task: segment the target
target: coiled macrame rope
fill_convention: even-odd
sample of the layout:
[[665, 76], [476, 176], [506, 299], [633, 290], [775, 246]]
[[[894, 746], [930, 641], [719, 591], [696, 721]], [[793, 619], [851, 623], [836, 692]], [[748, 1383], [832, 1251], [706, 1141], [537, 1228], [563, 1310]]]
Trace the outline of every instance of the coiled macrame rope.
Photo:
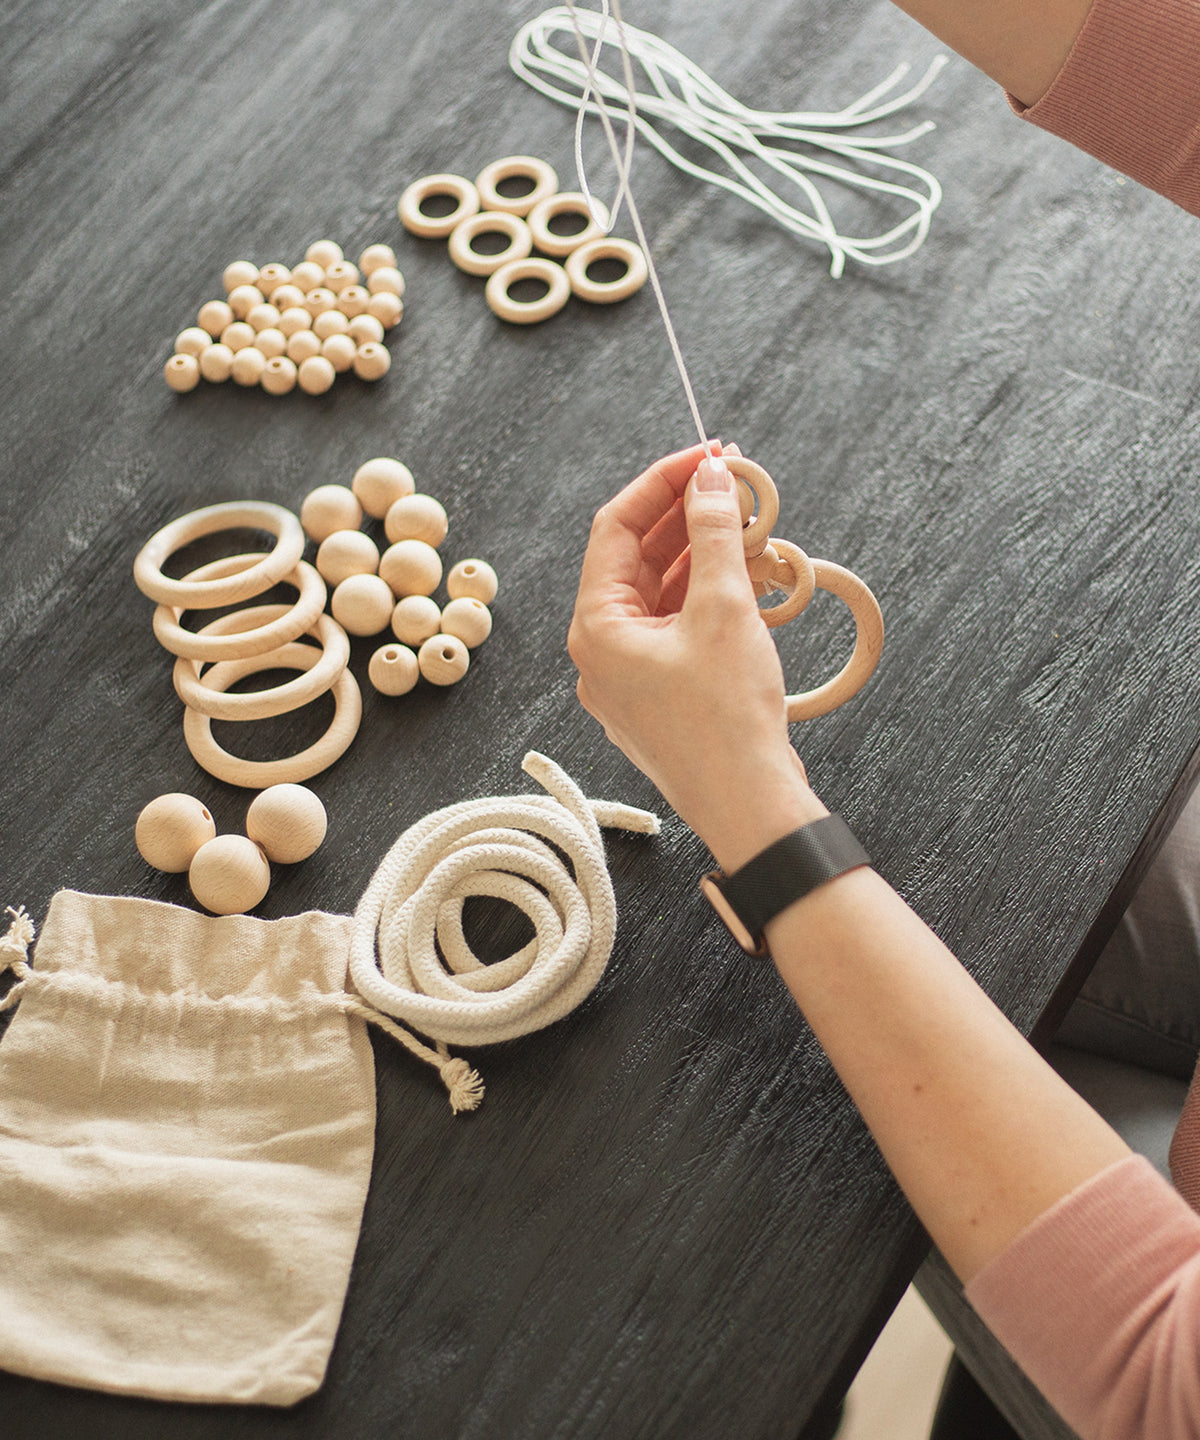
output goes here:
[[[346, 1009], [383, 1029], [440, 1072], [455, 1112], [477, 1108], [483, 1097], [483, 1082], [466, 1061], [451, 1055], [447, 1046], [492, 1044], [533, 1032], [565, 1016], [592, 991], [608, 963], [616, 932], [616, 904], [603, 850], [601, 826], [655, 835], [660, 827], [656, 816], [629, 806], [587, 799], [561, 768], [542, 754], [529, 752], [521, 767], [548, 792], [514, 797], [491, 797], [457, 803], [428, 815], [403, 834], [378, 867], [356, 909], [350, 954], [350, 977], [359, 998], [348, 996]], [[463, 904], [472, 895], [509, 900], [533, 922], [535, 937], [508, 958], [488, 966], [472, 953], [462, 929]], [[551, 844], [569, 858], [569, 868]], [[425, 1045], [413, 1031], [435, 1042]]]

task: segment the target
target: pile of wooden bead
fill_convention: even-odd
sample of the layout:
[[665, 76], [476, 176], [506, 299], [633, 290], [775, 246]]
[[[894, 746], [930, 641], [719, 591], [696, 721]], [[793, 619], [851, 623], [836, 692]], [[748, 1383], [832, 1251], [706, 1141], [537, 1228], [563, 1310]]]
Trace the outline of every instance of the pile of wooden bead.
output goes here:
[[362, 252], [357, 266], [346, 260], [338, 243], [323, 239], [308, 246], [303, 262], [291, 268], [275, 261], [260, 267], [242, 259], [227, 266], [222, 276], [227, 298], [210, 300], [200, 307], [196, 324], [181, 331], [163, 373], [169, 387], [178, 392], [191, 391], [202, 379], [260, 387], [272, 395], [285, 395], [297, 387], [312, 396], [328, 392], [338, 374], [352, 371], [361, 379], [374, 382], [387, 373], [391, 362], [383, 335], [402, 318], [405, 283], [389, 245], [372, 244]]
[[[497, 316], [514, 324], [531, 324], [547, 319], [563, 308], [571, 294], [590, 303], [607, 304], [629, 297], [645, 283], [649, 272], [643, 251], [632, 242], [608, 236], [589, 209], [587, 197], [578, 192], [559, 192], [556, 172], [546, 161], [518, 154], [489, 164], [473, 182], [455, 174], [434, 174], [416, 181], [405, 190], [398, 204], [399, 219], [416, 236], [448, 239], [451, 260], [468, 274], [487, 277], [486, 302]], [[588, 275], [592, 265], [605, 260], [623, 264], [624, 272], [612, 281], [599, 281]], [[517, 300], [511, 292], [517, 284], [530, 281], [542, 282], [546, 292], [530, 302]], [[486, 254], [475, 247], [482, 235], [500, 235], [507, 242], [498, 253]], [[568, 215], [579, 216], [580, 226], [567, 235], [552, 228], [552, 223]], [[529, 183], [518, 197], [501, 193], [500, 185], [510, 181]], [[429, 201], [451, 200], [450, 212], [438, 216], [426, 208]]]
[[189, 884], [196, 901], [217, 915], [244, 914], [264, 899], [270, 884], [272, 863], [294, 864], [311, 856], [324, 840], [327, 824], [326, 812], [318, 796], [299, 784], [279, 784], [264, 789], [248, 807], [245, 835], [229, 834], [218, 836], [210, 810], [192, 796], [177, 792], [160, 795], [141, 810], [135, 826], [135, 843], [144, 860], [154, 868], [170, 873], [188, 872]]
[[[453, 566], [445, 578], [449, 601], [441, 607], [432, 597], [443, 577], [443, 563], [438, 551], [448, 532], [446, 511], [434, 497], [417, 492], [411, 471], [398, 460], [379, 456], [359, 466], [349, 487], [328, 483], [308, 494], [301, 508], [301, 524], [317, 546], [316, 568], [332, 589], [330, 607], [334, 619], [352, 636], [373, 636], [390, 627], [397, 640], [379, 647], [371, 657], [367, 673], [373, 686], [384, 695], [402, 695], [413, 689], [421, 676], [434, 685], [449, 686], [463, 678], [470, 664], [470, 651], [482, 643], [493, 629], [490, 607], [499, 585], [493, 568], [481, 559], [466, 559]], [[361, 527], [364, 514], [382, 522], [388, 546], [382, 551]]]

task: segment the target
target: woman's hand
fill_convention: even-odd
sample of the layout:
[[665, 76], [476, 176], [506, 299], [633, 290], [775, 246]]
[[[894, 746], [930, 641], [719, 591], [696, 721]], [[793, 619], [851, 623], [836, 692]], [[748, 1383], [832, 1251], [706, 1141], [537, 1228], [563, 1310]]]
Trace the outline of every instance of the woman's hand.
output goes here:
[[682, 818], [705, 841], [725, 871], [734, 869], [781, 835], [827, 812], [807, 786], [803, 768], [788, 738], [782, 670], [773, 641], [760, 616], [745, 565], [741, 518], [733, 477], [726, 466], [699, 445], [660, 460], [599, 511], [594, 520], [567, 645], [580, 674], [579, 700], [603, 725], [610, 739], [651, 779]]

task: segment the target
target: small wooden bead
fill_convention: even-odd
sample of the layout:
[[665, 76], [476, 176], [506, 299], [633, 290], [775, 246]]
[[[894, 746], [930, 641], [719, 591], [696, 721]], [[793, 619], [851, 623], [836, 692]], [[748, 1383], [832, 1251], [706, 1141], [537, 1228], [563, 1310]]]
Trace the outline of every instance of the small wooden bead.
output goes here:
[[228, 302], [237, 319], [244, 319], [255, 306], [264, 303], [265, 297], [256, 285], [247, 284], [238, 286], [229, 292]]
[[306, 291], [302, 290], [294, 282], [277, 287], [269, 296], [269, 302], [282, 312], [292, 308], [303, 308]]
[[195, 899], [209, 911], [219, 915], [244, 914], [262, 902], [270, 886], [270, 867], [262, 851], [249, 837], [237, 835], [221, 835], [207, 842], [196, 854], [189, 869], [189, 883]]
[[404, 695], [414, 688], [421, 674], [417, 656], [413, 650], [402, 644], [387, 644], [376, 650], [371, 656], [368, 667], [368, 678], [375, 689], [382, 694], [393, 696]]
[[377, 269], [385, 266], [392, 267], [396, 266], [396, 258], [394, 250], [386, 244], [379, 243], [368, 246], [361, 254], [359, 258], [359, 267], [363, 274], [369, 276]]
[[255, 306], [246, 314], [246, 320], [257, 333], [265, 329], [277, 327], [281, 313], [277, 307], [265, 301]]
[[348, 334], [333, 334], [321, 343], [321, 354], [332, 364], [335, 371], [344, 374], [352, 368], [357, 350], [355, 343]]
[[420, 540], [436, 549], [445, 538], [449, 528], [445, 508], [433, 497], [425, 494], [415, 493], [398, 498], [388, 509], [384, 524], [387, 539], [393, 543], [407, 539]]
[[158, 796], [142, 809], [135, 824], [135, 844], [143, 859], [154, 868], [169, 873], [181, 873], [187, 870], [196, 852], [216, 834], [215, 822], [208, 809], [198, 800], [187, 794], [173, 792]]
[[466, 674], [470, 661], [468, 649], [460, 639], [452, 635], [438, 634], [425, 641], [418, 652], [418, 661], [421, 674], [431, 683], [442, 686], [448, 686], [457, 682]]
[[331, 362], [322, 355], [315, 355], [301, 362], [298, 376], [300, 388], [310, 395], [319, 395], [325, 393], [332, 385], [337, 374]]
[[244, 321], [236, 321], [224, 329], [221, 335], [221, 342], [236, 353], [242, 349], [254, 345], [256, 333], [250, 325]]
[[223, 284], [227, 293], [242, 285], [256, 285], [259, 273], [258, 267], [247, 261], [235, 261], [225, 268], [223, 275]]
[[286, 354], [287, 338], [278, 328], [266, 328], [258, 332], [256, 339], [256, 346], [269, 360]]
[[322, 343], [311, 329], [300, 329], [291, 334], [286, 343], [286, 356], [298, 365], [312, 357], [320, 354]]
[[199, 358], [199, 370], [204, 379], [211, 382], [220, 383], [230, 379], [235, 352], [222, 343], [213, 343]]
[[195, 388], [200, 378], [199, 362], [195, 356], [178, 353], [172, 355], [164, 367], [164, 376], [169, 387], [176, 392], [185, 393]]
[[498, 590], [498, 581], [495, 571], [491, 566], [479, 559], [469, 559], [458, 562], [449, 572], [446, 587], [451, 599], [474, 598], [489, 606], [494, 600]]
[[382, 344], [384, 336], [384, 326], [378, 318], [368, 313], [362, 313], [346, 322], [347, 332], [357, 345], [368, 343]]
[[344, 256], [341, 246], [328, 239], [316, 241], [309, 245], [305, 253], [305, 260], [321, 266], [326, 270], [332, 265], [343, 260]]
[[378, 319], [385, 329], [393, 328], [402, 318], [404, 308], [402, 300], [390, 292], [380, 292], [370, 296], [366, 313]]
[[390, 546], [381, 556], [379, 574], [399, 599], [409, 595], [432, 595], [442, 577], [442, 562], [435, 549], [422, 541], [409, 539], [400, 541]]
[[492, 629], [492, 616], [487, 606], [475, 599], [464, 597], [450, 601], [441, 613], [441, 632], [458, 638], [471, 650], [488, 638]]
[[327, 830], [327, 815], [323, 803], [313, 791], [300, 784], [277, 784], [264, 789], [250, 804], [246, 818], [246, 834], [264, 853], [271, 863], [293, 864], [308, 858], [321, 846]]
[[387, 292], [395, 295], [399, 298], [405, 294], [405, 281], [403, 275], [394, 265], [380, 267], [375, 270], [369, 275], [366, 288], [372, 294]]
[[231, 307], [224, 301], [212, 299], [201, 306], [197, 318], [198, 325], [208, 333], [211, 338], [217, 338], [227, 326], [235, 320]]
[[758, 556], [747, 557], [746, 562], [748, 575], [752, 582], [759, 582], [771, 579], [773, 572], [779, 563], [780, 557], [774, 546], [768, 543]]
[[294, 362], [283, 355], [276, 355], [267, 360], [261, 376], [260, 382], [264, 391], [272, 395], [279, 396], [289, 393], [295, 388], [297, 381], [297, 368]]
[[398, 601], [393, 612], [391, 624], [393, 632], [405, 645], [419, 647], [423, 642], [439, 632], [441, 624], [441, 612], [436, 602], [426, 595], [411, 595]]
[[311, 328], [313, 318], [307, 309], [302, 304], [288, 307], [282, 310], [278, 324], [278, 328], [289, 338], [296, 333]]
[[324, 285], [325, 272], [324, 266], [305, 260], [292, 269], [291, 283], [300, 289], [302, 294]]
[[300, 509], [300, 520], [306, 534], [319, 545], [332, 534], [344, 530], [357, 530], [362, 522], [362, 507], [349, 487], [333, 484], [326, 484], [317, 487], [306, 496]]
[[394, 606], [393, 595], [385, 581], [375, 574], [356, 574], [345, 579], [334, 589], [330, 603], [333, 616], [350, 635], [365, 636], [377, 634], [388, 626]]
[[371, 537], [359, 530], [342, 530], [335, 532], [322, 541], [318, 550], [315, 563], [320, 574], [329, 585], [336, 586], [354, 574], [377, 574], [380, 557], [378, 548]]
[[280, 262], [271, 262], [260, 268], [256, 283], [259, 289], [269, 298], [275, 290], [290, 283], [292, 274], [290, 268]]
[[364, 287], [357, 285], [346, 287], [337, 297], [337, 308], [349, 318], [366, 312], [370, 298], [370, 294]]
[[346, 333], [350, 323], [345, 315], [335, 309], [329, 309], [313, 317], [312, 329], [319, 339], [324, 340], [333, 334]]
[[326, 268], [324, 285], [336, 294], [359, 282], [359, 269], [351, 262], [342, 260]]
[[236, 384], [248, 387], [257, 385], [260, 381], [267, 364], [266, 357], [255, 346], [249, 346], [235, 352], [232, 368], [232, 377]]
[[199, 357], [213, 342], [213, 338], [208, 331], [198, 326], [185, 328], [176, 338], [174, 346], [175, 352]]
[[391, 363], [390, 352], [381, 344], [369, 342], [358, 347], [353, 360], [353, 370], [360, 379], [371, 382], [379, 380], [389, 371]]
[[410, 470], [400, 461], [385, 457], [375, 457], [360, 465], [352, 477], [351, 488], [367, 514], [378, 519], [384, 518], [395, 501], [414, 492], [415, 484]]
[[318, 287], [306, 293], [304, 305], [312, 318], [327, 310], [334, 308], [337, 302], [337, 298], [332, 291], [324, 287]]

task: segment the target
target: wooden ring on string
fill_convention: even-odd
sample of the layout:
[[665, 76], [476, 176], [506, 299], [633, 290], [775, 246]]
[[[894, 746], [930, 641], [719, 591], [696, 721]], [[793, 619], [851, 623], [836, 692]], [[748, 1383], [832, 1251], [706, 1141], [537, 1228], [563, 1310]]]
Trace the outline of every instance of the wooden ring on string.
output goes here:
[[[321, 613], [307, 631], [320, 641], [321, 649], [319, 660], [294, 680], [265, 690], [231, 693], [212, 687], [200, 673], [201, 661], [180, 657], [176, 661], [172, 678], [176, 692], [185, 705], [211, 718], [240, 721], [268, 718], [300, 708], [331, 689], [345, 669], [350, 657], [349, 639], [344, 629], [332, 617]], [[237, 640], [243, 630], [290, 615], [295, 607], [267, 605], [234, 612], [211, 622], [200, 634]]]
[[[346, 667], [331, 688], [336, 710], [329, 729], [320, 739], [301, 753], [270, 761], [252, 761], [230, 755], [212, 738], [210, 718], [189, 707], [184, 710], [184, 738], [190, 752], [198, 764], [220, 781], [248, 788], [262, 788], [281, 783], [300, 783], [322, 772], [342, 755], [356, 736], [362, 713], [361, 693], [351, 671]], [[210, 689], [223, 690], [243, 676], [273, 668], [309, 670], [319, 662], [322, 652], [307, 644], [292, 642], [274, 651], [246, 659], [220, 662], [204, 677]]]
[[[481, 205], [485, 210], [523, 217], [539, 203], [555, 194], [558, 189], [557, 172], [546, 162], [534, 156], [514, 155], [492, 162], [481, 171], [475, 182]], [[513, 178], [526, 178], [533, 182], [531, 189], [520, 196], [512, 197], [501, 194], [497, 188], [500, 182]]]
[[[722, 460], [738, 480], [738, 489], [743, 521], [743, 547], [748, 558], [753, 558], [762, 553], [770, 539], [771, 531], [779, 517], [779, 501], [777, 488], [769, 474], [760, 466], [743, 456], [723, 455]], [[758, 516], [751, 519], [756, 498], [758, 506]]]
[[[305, 539], [298, 517], [282, 506], [263, 502], [235, 502], [211, 505], [184, 515], [157, 532], [140, 550], [134, 562], [134, 580], [141, 592], [157, 602], [186, 609], [203, 609], [238, 603], [264, 592], [294, 569], [303, 554]], [[193, 540], [227, 529], [241, 528], [264, 530], [276, 537], [276, 547], [248, 568], [223, 578], [192, 580], [172, 580], [162, 574], [161, 566], [170, 555]]]
[[[570, 286], [563, 267], [554, 261], [539, 257], [527, 257], [508, 262], [492, 273], [485, 286], [485, 297], [490, 308], [500, 319], [517, 324], [531, 324], [546, 320], [561, 310], [570, 297]], [[549, 287], [546, 294], [531, 302], [516, 301], [509, 292], [512, 286], [522, 279], [542, 280]]]
[[838, 596], [849, 606], [856, 625], [855, 647], [849, 661], [835, 677], [816, 689], [786, 696], [786, 710], [788, 722], [810, 719], [833, 711], [858, 692], [874, 672], [881, 654], [883, 641], [883, 618], [877, 600], [867, 585], [854, 573], [832, 562], [821, 560], [812, 560], [816, 586]]
[[[408, 186], [400, 197], [397, 208], [400, 221], [409, 232], [423, 238], [446, 238], [462, 220], [478, 211], [480, 207], [479, 194], [474, 184], [464, 177], [447, 173], [440, 173], [421, 178]], [[443, 216], [426, 215], [421, 208], [424, 201], [435, 196], [448, 196], [457, 202], [454, 210]]]
[[[274, 649], [308, 631], [323, 611], [327, 594], [324, 580], [312, 565], [302, 561], [280, 583], [294, 586], [300, 591], [295, 605], [283, 608], [283, 613], [273, 622], [232, 635], [215, 633], [211, 624], [199, 632], [188, 631], [180, 623], [182, 608], [160, 605], [156, 608], [153, 619], [154, 634], [162, 646], [177, 657], [210, 662], [245, 657]], [[191, 572], [184, 580], [200, 580], [238, 573], [259, 560], [257, 553], [222, 558]]]
[[[454, 229], [449, 238], [449, 256], [455, 265], [469, 275], [489, 276], [505, 264], [529, 256], [532, 249], [532, 237], [526, 222], [518, 216], [506, 213], [486, 210], [465, 218]], [[472, 242], [477, 236], [488, 233], [497, 233], [507, 236], [509, 243], [505, 249], [494, 254], [484, 255], [472, 248]]]
[[774, 628], [786, 623], [800, 614], [812, 600], [817, 583], [814, 563], [801, 548], [788, 541], [772, 536], [768, 544], [777, 552], [778, 560], [771, 578], [772, 589], [781, 589], [788, 592], [785, 599], [777, 605], [759, 610], [767, 627]]
[[[608, 237], [588, 242], [574, 250], [566, 259], [565, 266], [573, 293], [582, 300], [596, 304], [613, 303], [624, 299], [636, 292], [646, 281], [649, 273], [645, 255], [637, 245], [623, 239]], [[623, 261], [627, 267], [624, 276], [611, 282], [598, 282], [588, 278], [587, 271], [594, 262], [610, 258]]]
[[[526, 216], [535, 248], [557, 259], [562, 259], [584, 244], [605, 237], [608, 218], [606, 208], [594, 198], [591, 204], [605, 216], [604, 223], [598, 223], [589, 206], [588, 199], [582, 192], [563, 192], [544, 199], [531, 209]], [[550, 221], [563, 214], [582, 215], [587, 223], [580, 230], [564, 235], [550, 230]]]

